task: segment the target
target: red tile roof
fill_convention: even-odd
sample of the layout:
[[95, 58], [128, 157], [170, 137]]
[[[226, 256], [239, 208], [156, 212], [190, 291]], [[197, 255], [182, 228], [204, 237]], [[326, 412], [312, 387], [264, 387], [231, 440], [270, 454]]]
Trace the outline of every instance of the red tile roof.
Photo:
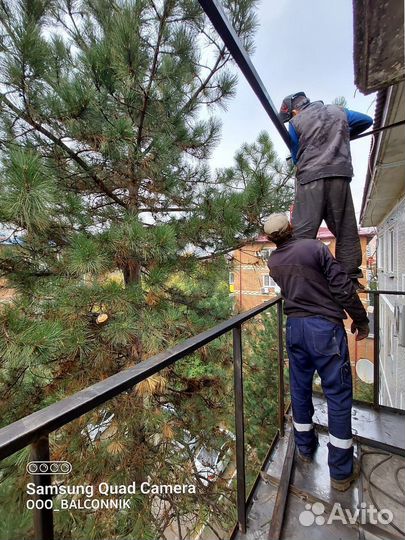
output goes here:
[[[359, 231], [359, 236], [363, 236], [372, 237], [376, 234], [376, 229], [372, 227], [361, 227], [357, 230]], [[318, 233], [317, 238], [320, 239], [334, 238], [334, 236], [327, 227], [320, 227]], [[269, 241], [266, 235], [260, 235], [256, 238], [256, 242], [261, 243], [268, 243]]]

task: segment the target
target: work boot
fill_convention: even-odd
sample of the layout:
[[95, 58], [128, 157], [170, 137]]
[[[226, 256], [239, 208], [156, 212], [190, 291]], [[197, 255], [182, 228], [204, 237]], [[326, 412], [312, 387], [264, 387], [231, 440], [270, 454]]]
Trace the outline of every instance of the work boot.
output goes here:
[[353, 460], [353, 471], [351, 475], [344, 479], [335, 479], [331, 477], [331, 486], [335, 489], [342, 492], [346, 491], [350, 487], [351, 483], [355, 481], [359, 477], [361, 470], [360, 463], [355, 457]]
[[309, 453], [305, 453], [301, 452], [299, 448], [297, 446], [297, 453], [299, 460], [300, 460], [305, 463], [310, 463], [313, 461], [313, 457], [319, 444], [318, 436], [316, 435], [315, 434], [316, 440], [315, 444], [314, 442], [314, 447], [312, 452], [308, 454]]

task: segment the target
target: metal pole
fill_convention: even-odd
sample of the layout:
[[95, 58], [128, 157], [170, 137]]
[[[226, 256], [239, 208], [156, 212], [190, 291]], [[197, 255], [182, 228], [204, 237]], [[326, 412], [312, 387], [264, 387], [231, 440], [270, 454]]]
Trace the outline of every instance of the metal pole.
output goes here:
[[373, 135], [379, 132], [401, 126], [405, 124], [405, 120], [401, 120], [403, 121], [396, 122], [392, 124], [380, 127], [364, 133], [355, 136], [355, 137], [351, 138], [351, 140], [355, 140], [369, 135]]
[[237, 479], [237, 507], [239, 528], [242, 533], [246, 533], [246, 492], [245, 469], [245, 455], [244, 432], [243, 388], [242, 353], [241, 325], [237, 325], [233, 330], [233, 351], [234, 373], [235, 416], [236, 442], [236, 457]]
[[377, 291], [374, 295], [374, 371], [373, 404], [375, 408], [379, 408], [379, 398], [380, 376], [380, 356], [379, 352], [380, 346], [380, 296]]
[[[35, 495], [35, 501], [36, 505], [34, 509], [34, 536], [36, 540], [54, 540], [53, 518], [52, 497], [48, 495]], [[49, 443], [49, 439], [48, 435], [41, 435], [37, 440], [32, 443], [31, 448], [31, 460], [38, 462], [47, 462], [42, 464], [44, 468], [48, 471], [50, 458]], [[40, 474], [32, 474], [32, 479], [36, 486], [47, 486], [52, 484], [52, 477], [50, 473]], [[41, 464], [42, 463], [38, 463], [38, 470], [41, 471]]]
[[283, 321], [282, 302], [281, 298], [277, 304], [278, 333], [278, 413], [280, 436], [283, 437], [284, 435], [284, 415], [285, 411], [284, 398], [284, 362], [283, 339]]

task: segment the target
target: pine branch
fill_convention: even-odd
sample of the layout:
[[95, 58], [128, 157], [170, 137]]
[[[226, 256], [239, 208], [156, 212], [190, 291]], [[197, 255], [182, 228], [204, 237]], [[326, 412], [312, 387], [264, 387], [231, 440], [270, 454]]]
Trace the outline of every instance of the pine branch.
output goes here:
[[46, 128], [35, 120], [26, 112], [21, 110], [17, 107], [3, 94], [1, 94], [1, 100], [19, 117], [32, 126], [39, 132], [43, 134], [55, 144], [64, 150], [72, 160], [76, 162], [82, 169], [86, 171], [100, 189], [109, 197], [122, 207], [127, 208], [127, 204], [123, 202], [120, 198], [111, 191], [88, 164], [73, 150], [59, 138], [53, 134], [50, 130]]
[[221, 255], [224, 255], [230, 252], [241, 248], [250, 243], [255, 241], [255, 238], [247, 238], [245, 240], [225, 249], [219, 251], [215, 251], [208, 255], [199, 257], [196, 257], [199, 261], [208, 260]]
[[[193, 94], [190, 98], [188, 102], [184, 105], [180, 113], [183, 114], [190, 109], [191, 105], [196, 101], [199, 96], [207, 87], [212, 78], [229, 60], [230, 56], [229, 54], [225, 55], [226, 49], [225, 45], [220, 51], [218, 55], [217, 59], [210, 72], [202, 83]], [[224, 56], [226, 57], [224, 61]]]
[[198, 208], [196, 207], [166, 207], [168, 208], [161, 207], [163, 208], [157, 207], [144, 207], [138, 209], [138, 213], [142, 213], [149, 212], [154, 213], [158, 213], [185, 212], [190, 212], [194, 211]]
[[172, 0], [166, 0], [164, 6], [163, 12], [160, 19], [157, 39], [151, 68], [150, 75], [147, 87], [144, 93], [144, 99], [140, 117], [137, 139], [137, 146], [140, 147], [143, 134], [143, 129], [147, 110], [150, 97], [150, 93], [154, 79], [156, 75], [157, 71], [159, 54], [164, 32], [165, 23], [172, 7]]

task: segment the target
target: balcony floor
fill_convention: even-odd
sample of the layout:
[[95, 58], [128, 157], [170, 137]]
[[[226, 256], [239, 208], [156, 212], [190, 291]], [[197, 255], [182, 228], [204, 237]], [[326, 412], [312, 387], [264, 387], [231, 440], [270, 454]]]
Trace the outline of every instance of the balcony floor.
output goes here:
[[[391, 450], [397, 453], [402, 454], [405, 458], [405, 415], [382, 409], [377, 411], [369, 406], [355, 403], [352, 408], [352, 430], [360, 442], [377, 446], [384, 446], [384, 449]], [[315, 423], [327, 428], [327, 407], [325, 399], [320, 396], [314, 396], [313, 401], [315, 409], [315, 413], [313, 418]]]
[[[392, 430], [382, 442], [387, 442], [393, 448], [393, 441], [401, 440], [404, 436], [405, 416], [399, 416], [394, 413], [378, 412], [355, 406], [352, 411], [357, 420], [353, 419], [354, 433], [358, 433], [359, 437], [355, 443], [355, 455], [360, 456], [362, 473], [360, 477], [348, 491], [341, 493], [331, 488], [327, 463], [327, 434], [322, 428], [318, 430], [320, 445], [311, 464], [303, 463], [295, 456], [281, 537], [284, 540], [339, 540], [403, 539], [405, 535], [390, 525], [356, 524], [343, 524], [340, 519], [329, 523], [304, 525], [301, 513], [314, 503], [322, 503], [325, 511], [317, 517], [322, 522], [327, 521], [335, 501], [340, 503], [343, 510], [347, 509], [353, 512], [363, 503], [362, 507], [367, 509], [371, 504], [381, 509], [389, 509], [393, 514], [393, 524], [405, 532], [405, 458], [397, 453], [391, 453], [372, 444], [363, 441], [377, 435], [377, 446], [382, 444], [378, 437], [384, 433], [386, 423], [397, 421], [399, 425], [389, 425]], [[253, 495], [252, 503], [248, 511], [247, 533], [243, 534], [238, 531], [234, 537], [238, 539], [261, 540], [267, 539], [277, 492], [277, 487], [287, 447], [291, 426], [286, 422], [286, 434], [277, 443]], [[315, 420], [322, 424], [322, 415], [325, 421], [325, 404], [321, 398], [317, 398]], [[313, 513], [308, 513], [304, 515], [311, 521], [315, 517]], [[380, 490], [386, 491], [392, 499]]]

